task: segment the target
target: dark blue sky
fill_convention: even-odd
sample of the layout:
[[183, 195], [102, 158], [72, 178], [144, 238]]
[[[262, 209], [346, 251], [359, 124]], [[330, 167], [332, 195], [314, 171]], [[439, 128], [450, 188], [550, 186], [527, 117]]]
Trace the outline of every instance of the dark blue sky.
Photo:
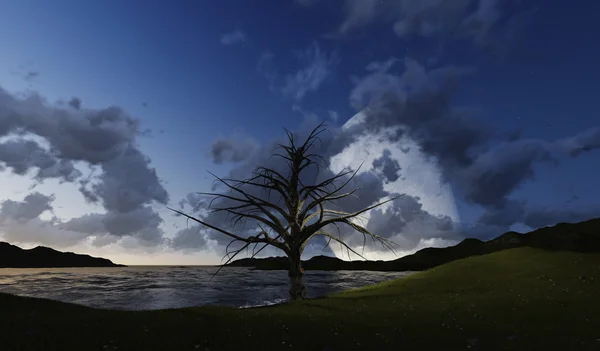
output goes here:
[[[372, 72], [367, 69], [370, 63], [398, 60], [385, 74], [400, 76], [405, 71], [404, 60], [408, 57], [430, 71], [450, 65], [473, 68], [473, 73], [458, 78], [456, 90], [448, 104], [476, 109], [477, 120], [494, 132], [483, 144], [472, 148], [470, 157], [514, 136], [550, 143], [576, 137], [599, 126], [597, 107], [600, 89], [600, 46], [598, 42], [600, 1], [436, 0], [386, 2], [369, 0], [159, 1], [31, 1], [25, 0], [0, 2], [0, 87], [12, 94], [26, 90], [35, 91], [52, 103], [78, 97], [84, 108], [99, 109], [115, 105], [141, 120], [141, 129], [152, 129], [152, 136], [137, 136], [140, 151], [149, 157], [170, 198], [174, 205], [188, 193], [210, 187], [205, 168], [223, 175], [238, 164], [227, 162], [212, 163], [210, 155], [214, 142], [220, 138], [248, 139], [248, 155], [252, 145], [262, 145], [282, 135], [282, 127], [297, 129], [309, 115], [329, 122], [336, 128], [359, 111], [349, 103], [353, 90]], [[575, 157], [561, 156], [557, 162], [529, 162], [534, 172], [529, 176], [522, 176], [504, 199], [517, 199], [550, 211], [567, 208], [574, 213], [598, 208], [597, 194], [600, 154], [591, 150]], [[459, 184], [452, 184], [464, 222], [475, 223], [481, 213], [502, 211], [502, 206], [489, 207], [462, 197]], [[45, 188], [56, 195], [56, 211], [64, 220], [85, 214], [87, 210], [71, 209], [59, 189]], [[158, 198], [149, 198], [159, 204], [156, 210], [170, 225], [161, 229], [167, 237], [175, 235]], [[597, 138], [584, 139], [589, 150], [599, 146]], [[453, 176], [474, 170], [452, 168]]]

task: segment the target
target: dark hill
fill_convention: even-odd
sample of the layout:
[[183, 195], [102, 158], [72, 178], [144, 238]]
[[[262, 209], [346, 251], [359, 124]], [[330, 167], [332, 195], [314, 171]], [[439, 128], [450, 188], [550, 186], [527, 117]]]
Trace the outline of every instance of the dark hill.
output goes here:
[[40, 246], [30, 249], [23, 249], [5, 242], [0, 242], [0, 268], [44, 268], [67, 267], [118, 267], [123, 265], [118, 265], [107, 259], [94, 257], [87, 255], [77, 254], [70, 252], [62, 252], [46, 247]]
[[[454, 246], [443, 248], [426, 248], [392, 261], [344, 261], [337, 258], [326, 256], [316, 256], [302, 263], [305, 270], [361, 270], [384, 271], [418, 271], [428, 269], [452, 261], [472, 256], [481, 255], [517, 247], [530, 247], [551, 250], [586, 252], [600, 252], [600, 218], [577, 223], [560, 223], [554, 226], [541, 228], [525, 234], [514, 232], [508, 232], [486, 242], [473, 238], [468, 238]], [[287, 270], [289, 263], [286, 257], [271, 257], [256, 259], [246, 258], [234, 261], [228, 266], [243, 267], [252, 267], [263, 270]]]

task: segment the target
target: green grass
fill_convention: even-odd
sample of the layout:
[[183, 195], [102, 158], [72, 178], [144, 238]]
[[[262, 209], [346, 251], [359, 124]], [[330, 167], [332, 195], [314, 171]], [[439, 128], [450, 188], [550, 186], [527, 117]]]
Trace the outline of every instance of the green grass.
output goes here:
[[538, 249], [520, 248], [456, 261], [401, 279], [331, 295], [325, 298], [267, 307], [242, 310], [223, 307], [205, 307], [158, 311], [116, 311], [93, 309], [65, 303], [0, 294], [0, 349], [13, 350], [37, 349], [115, 350], [324, 350], [434, 350], [600, 350], [600, 254], [584, 254], [568, 252], [548, 252]]

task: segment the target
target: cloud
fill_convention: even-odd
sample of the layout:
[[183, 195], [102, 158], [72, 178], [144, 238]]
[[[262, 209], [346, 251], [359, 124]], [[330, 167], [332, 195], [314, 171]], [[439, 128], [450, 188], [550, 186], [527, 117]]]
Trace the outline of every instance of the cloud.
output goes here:
[[501, 17], [501, 13], [498, 7], [498, 0], [480, 0], [476, 10], [465, 19], [462, 24], [464, 25], [466, 33], [474, 37], [478, 42], [482, 42], [494, 24], [498, 22]]
[[0, 136], [5, 136], [11, 133], [17, 133], [27, 132], [45, 139], [60, 158], [97, 164], [116, 158], [131, 144], [140, 133], [139, 128], [139, 121], [126, 114], [123, 110], [117, 107], [111, 107], [100, 109], [83, 109], [79, 111], [68, 110], [47, 104], [41, 96], [33, 94], [23, 98], [18, 98], [3, 90], [0, 90]]
[[79, 110], [81, 107], [82, 103], [81, 99], [77, 98], [78, 97], [73, 97], [70, 101], [69, 99], [68, 105], [75, 109]]
[[471, 165], [460, 171], [465, 176], [463, 186], [466, 190], [466, 199], [474, 203], [486, 206], [503, 206], [508, 196], [526, 180], [534, 178], [534, 165], [540, 162], [553, 160], [549, 143], [541, 140], [517, 140], [512, 142], [504, 142], [477, 156]]
[[247, 38], [245, 34], [241, 30], [237, 29], [229, 33], [226, 33], [221, 36], [220, 40], [223, 45], [231, 45], [243, 43], [247, 42]]
[[389, 142], [395, 142], [404, 135], [415, 141], [423, 152], [440, 166], [444, 180], [454, 185], [470, 203], [487, 207], [502, 206], [508, 196], [524, 182], [534, 176], [534, 166], [541, 162], [555, 162], [568, 155], [575, 157], [600, 147], [600, 133], [597, 128], [584, 131], [572, 137], [554, 141], [531, 139], [512, 139], [501, 142], [495, 142], [499, 135], [479, 117], [483, 112], [463, 107], [453, 107], [454, 98], [458, 92], [460, 78], [473, 73], [473, 68], [449, 66], [428, 70], [418, 62], [409, 58], [404, 59], [404, 69], [401, 74], [390, 73], [393, 64], [374, 63], [364, 77], [354, 79], [355, 86], [350, 95], [350, 104], [364, 112], [364, 120], [346, 132], [346, 140], [352, 142], [359, 133], [378, 133], [387, 129], [396, 130], [389, 137]]
[[600, 206], [596, 205], [592, 206], [587, 206], [584, 208], [568, 209], [556, 207], [535, 207], [527, 209], [524, 214], [522, 223], [532, 228], [537, 228], [552, 225], [563, 222], [578, 222], [594, 218], [600, 217]]
[[108, 245], [125, 237], [133, 237], [148, 245], [158, 245], [164, 243], [164, 234], [160, 226], [163, 222], [162, 217], [150, 207], [146, 206], [127, 212], [118, 212], [110, 211], [104, 214], [92, 213], [63, 222], [57, 223], [55, 227], [67, 231], [83, 234], [86, 236], [94, 237], [94, 246]]
[[[451, 218], [447, 216], [434, 216], [423, 209], [419, 198], [406, 195], [393, 201], [391, 205], [384, 210], [380, 209], [373, 210], [370, 217], [367, 228], [371, 231], [384, 236], [392, 240], [401, 246], [403, 250], [411, 250], [416, 248], [421, 241], [434, 239], [455, 240], [462, 238], [462, 235], [454, 229], [454, 224]], [[381, 246], [380, 244], [371, 242], [370, 246]], [[362, 240], [362, 235], [354, 234], [356, 238], [361, 237]]]
[[480, 216], [477, 223], [487, 226], [497, 226], [507, 230], [512, 225], [516, 223], [521, 223], [531, 228], [538, 228], [546, 226], [551, 226], [563, 222], [579, 222], [600, 216], [600, 205], [588, 205], [580, 208], [574, 207], [568, 208], [552, 206], [529, 205], [526, 201], [510, 199], [503, 206], [489, 209]]
[[171, 247], [183, 251], [197, 251], [201, 250], [206, 249], [208, 243], [206, 238], [200, 226], [195, 225], [190, 227], [185, 228], [177, 232], [174, 237], [171, 241]]
[[52, 202], [56, 199], [54, 195], [45, 195], [38, 192], [33, 192], [25, 197], [22, 201], [4, 200], [0, 206], [0, 220], [5, 238], [20, 242], [30, 242], [43, 243], [57, 246], [64, 245], [73, 245], [91, 239], [95, 246], [107, 245], [116, 242], [125, 237], [135, 237], [139, 243], [155, 246], [164, 242], [163, 232], [159, 227], [163, 220], [151, 207], [142, 207], [129, 212], [121, 212], [93, 213], [63, 221], [55, 217], [49, 220], [40, 219], [40, 215], [47, 211], [53, 212]]
[[108, 212], [104, 219], [104, 227], [109, 234], [116, 236], [134, 236], [139, 239], [142, 239], [148, 242], [161, 242], [163, 234], [159, 227], [163, 220], [151, 207], [146, 206], [127, 212]]
[[400, 168], [399, 162], [391, 157], [391, 152], [387, 149], [385, 149], [383, 155], [379, 158], [375, 159], [372, 164], [373, 168], [381, 172], [384, 176], [387, 182], [394, 182], [399, 179], [401, 167]]
[[236, 133], [228, 137], [221, 137], [214, 141], [211, 147], [211, 156], [213, 163], [218, 164], [229, 162], [237, 163], [243, 161], [252, 155], [258, 147], [258, 143], [253, 138]]
[[38, 192], [34, 192], [26, 196], [22, 201], [6, 200], [1, 203], [0, 208], [0, 221], [13, 220], [25, 222], [38, 217], [44, 212], [54, 210], [51, 204], [55, 199], [54, 195], [45, 195]]
[[265, 77], [269, 83], [269, 90], [276, 90], [276, 85], [279, 78], [279, 74], [276, 66], [274, 62], [274, 53], [267, 51], [263, 51], [259, 57], [257, 65], [257, 72]]
[[385, 73], [389, 71], [396, 63], [401, 61], [394, 57], [392, 57], [388, 59], [388, 60], [380, 62], [375, 61], [368, 64], [365, 69], [370, 72], [374, 72]]
[[557, 142], [557, 147], [565, 152], [569, 153], [571, 156], [576, 157], [584, 153], [593, 151], [600, 148], [600, 128], [591, 128], [578, 134], [571, 137], [566, 138]]
[[293, 73], [282, 76], [274, 62], [274, 55], [267, 51], [263, 52], [259, 58], [257, 66], [257, 71], [269, 81], [269, 89], [281, 93], [285, 96], [291, 98], [297, 102], [303, 99], [308, 93], [317, 91], [325, 80], [330, 76], [339, 62], [339, 58], [336, 52], [328, 54], [322, 51], [315, 41], [308, 48], [295, 52], [295, 58], [301, 67], [297, 69], [292, 69]]
[[179, 201], [180, 210], [185, 208], [187, 204], [190, 207], [193, 213], [197, 213], [200, 209], [201, 206], [205, 206], [207, 205], [206, 198], [203, 196], [197, 193], [188, 193], [185, 197], [185, 198]]
[[12, 139], [0, 144], [0, 171], [7, 168], [17, 175], [26, 175], [29, 170], [34, 169], [38, 170], [34, 178], [39, 181], [49, 178], [56, 178], [66, 182], [72, 182], [82, 175], [80, 171], [76, 169], [72, 161], [68, 160], [60, 160], [50, 151], [43, 148], [36, 142], [31, 140], [17, 139]]
[[78, 232], [62, 230], [57, 226], [53, 225], [50, 221], [42, 220], [38, 218], [34, 218], [27, 221], [8, 220], [2, 223], [3, 238], [14, 243], [32, 243], [44, 245], [52, 247], [69, 247], [82, 242], [86, 239], [87, 235]]
[[169, 197], [167, 191], [165, 190], [154, 169], [149, 167], [150, 159], [144, 155], [136, 148], [128, 146], [119, 157], [113, 159], [102, 164], [102, 174], [98, 176], [98, 182], [91, 185], [90, 189], [95, 196], [101, 201], [105, 209], [116, 212], [129, 212], [140, 208], [153, 202], [164, 204], [168, 203]]
[[337, 123], [339, 119], [339, 113], [335, 111], [331, 110], [328, 111], [329, 118], [333, 123]]
[[345, 17], [344, 21], [340, 27], [338, 32], [345, 34], [351, 30], [365, 25], [374, 20], [383, 10], [382, 8], [383, 2], [375, 0], [346, 0], [344, 9], [345, 13]]
[[97, 213], [93, 213], [89, 214], [86, 214], [80, 217], [74, 218], [67, 221], [61, 224], [61, 228], [70, 231], [91, 235], [96, 235], [103, 234], [107, 232], [104, 225], [104, 221], [105, 215]]
[[[347, 191], [357, 188], [356, 196], [345, 198], [328, 205], [330, 209], [352, 212], [368, 207], [390, 195], [384, 188], [385, 176], [378, 171], [367, 167], [359, 172], [346, 187]], [[235, 224], [231, 217], [222, 212], [211, 212], [208, 205], [212, 197], [192, 193], [179, 203], [183, 208], [190, 207], [191, 211], [209, 223], [215, 224], [224, 229], [243, 236], [254, 235], [258, 230], [257, 224], [250, 220]], [[313, 152], [322, 155], [325, 160], [319, 167], [309, 167], [302, 173], [302, 184], [315, 184], [335, 175], [329, 167], [329, 159], [340, 151], [339, 143], [346, 143], [345, 135], [341, 129], [330, 128], [331, 133], [322, 134], [322, 143], [315, 143]], [[431, 232], [432, 237], [439, 237], [434, 233], [444, 232], [444, 237], [452, 237], [447, 231], [453, 229], [447, 218], [439, 219], [435, 218], [424, 211], [417, 198], [411, 198], [412, 202], [405, 200], [395, 202], [395, 206], [404, 208], [403, 220], [416, 236], [419, 230], [426, 228], [436, 228], [436, 232]], [[279, 138], [262, 146], [249, 158], [232, 169], [225, 177], [236, 179], [244, 179], [250, 176], [257, 165], [271, 168], [283, 174], [287, 174], [288, 170], [285, 160], [271, 156], [276, 143], [280, 142], [285, 143], [285, 138]], [[194, 227], [194, 230], [183, 229], [171, 243], [177, 247], [190, 247], [205, 248], [208, 242], [215, 242], [217, 250], [223, 253], [224, 247], [231, 241], [228, 237], [210, 229]], [[377, 214], [370, 214], [373, 219], [367, 222], [376, 230], [378, 234], [388, 237], [398, 234], [398, 221], [379, 221]], [[283, 204], [282, 200], [277, 193], [266, 194], [256, 187], [241, 186], [252, 195], [276, 203]], [[340, 225], [343, 237], [358, 246], [362, 245], [362, 235]], [[322, 237], [315, 237], [309, 244], [307, 253], [320, 254], [327, 241]], [[379, 160], [387, 173], [398, 164], [384, 154]], [[212, 204], [212, 209], [236, 205], [236, 202], [228, 199], [217, 199]], [[308, 122], [296, 132], [298, 140], [303, 140], [314, 124]], [[415, 245], [412, 239], [403, 244], [410, 249]], [[266, 255], [282, 254], [274, 250], [262, 253]], [[420, 215], [410, 214], [417, 210], [407, 208], [418, 207]], [[230, 194], [225, 188], [219, 188], [217, 192]], [[381, 216], [390, 216], [392, 212], [384, 212]], [[325, 250], [325, 254], [332, 254], [331, 248]], [[337, 228], [328, 228], [333, 233], [337, 233]], [[341, 178], [338, 185], [343, 182], [348, 178]]]
[[[432, 215], [424, 210], [419, 198], [406, 196], [387, 207], [374, 210], [364, 216], [368, 228], [401, 244], [404, 250], [414, 249], [430, 242], [454, 242], [466, 236], [487, 237], [497, 235], [516, 223], [536, 226], [552, 220], [553, 211], [529, 208], [524, 212], [523, 205], [510, 197], [524, 182], [535, 178], [535, 165], [546, 162], [557, 162], [566, 157], [575, 157], [600, 147], [600, 132], [596, 129], [587, 130], [570, 137], [552, 141], [522, 138], [508, 138], [484, 122], [483, 111], [463, 106], [456, 106], [455, 99], [460, 90], [460, 80], [476, 72], [474, 68], [449, 65], [430, 69], [410, 57], [403, 60], [391, 58], [366, 65], [364, 76], [353, 77], [354, 86], [349, 97], [350, 105], [363, 112], [364, 120], [346, 128], [330, 128], [331, 133], [323, 137], [322, 143], [316, 143], [314, 152], [323, 155], [326, 161], [318, 171], [311, 169], [303, 175], [303, 184], [314, 183], [333, 175], [328, 163], [330, 158], [338, 154], [364, 134], [375, 134], [394, 144], [404, 137], [413, 140], [424, 155], [435, 162], [441, 171], [443, 181], [451, 183], [457, 197], [483, 209], [484, 215], [473, 225], [453, 223], [450, 217]], [[391, 195], [383, 186], [385, 181], [397, 180], [400, 164], [385, 152], [372, 163], [372, 168], [360, 173], [347, 188], [361, 187], [358, 198], [346, 199], [333, 205], [334, 209], [351, 212], [370, 205]], [[270, 158], [275, 142], [285, 142], [284, 138], [263, 145], [229, 172], [228, 178], [243, 179], [249, 176], [256, 165], [263, 165], [281, 172], [287, 171], [284, 162], [276, 157]], [[196, 204], [196, 212], [208, 222], [223, 225], [224, 229], [249, 235], [258, 229], [250, 221], [236, 226], [224, 214], [205, 211], [209, 198], [190, 195], [181, 205]], [[177, 245], [184, 246], [186, 240], [199, 240], [199, 245], [214, 241], [221, 249], [230, 241], [219, 233], [201, 228], [202, 240], [186, 232], [179, 237]], [[362, 236], [350, 230], [341, 229], [355, 248], [362, 246]], [[295, 132], [300, 140], [316, 124], [312, 118]], [[580, 210], [556, 218], [585, 218], [593, 212]], [[220, 207], [234, 204], [227, 200], [218, 200], [212, 205]], [[325, 244], [321, 237], [310, 244], [314, 247]], [[281, 200], [273, 194], [272, 201]], [[254, 196], [265, 196], [257, 191]]]
[[[151, 166], [151, 160], [137, 148], [137, 137], [142, 135], [138, 121], [117, 107], [94, 109], [82, 108], [80, 103], [70, 104], [65, 108], [58, 104], [49, 104], [39, 95], [34, 93], [20, 99], [0, 88], [0, 137], [4, 140], [0, 145], [0, 166], [16, 174], [26, 176], [30, 170], [38, 170], [33, 177], [37, 183], [49, 178], [56, 178], [63, 182], [78, 184], [81, 193], [87, 201], [102, 205], [107, 213], [86, 215], [78, 221], [104, 221], [104, 235], [131, 235], [147, 243], [160, 243], [163, 233], [159, 227], [160, 219], [150, 206], [155, 203], [167, 204], [169, 196], [156, 172]], [[73, 219], [68, 230], [58, 227], [52, 229], [57, 231], [69, 231], [69, 240], [84, 240], [91, 230], [76, 225], [78, 219]], [[74, 164], [96, 169], [99, 174], [85, 178]], [[90, 225], [97, 232], [100, 224]], [[58, 223], [41, 223], [47, 227]]]
[[[318, 173], [313, 168], [304, 175], [303, 183], [313, 183], [333, 175], [327, 160], [341, 152], [361, 135], [393, 131], [384, 136], [393, 143], [406, 136], [415, 142], [419, 151], [435, 162], [441, 171], [443, 181], [451, 183], [457, 196], [482, 210], [484, 214], [472, 227], [452, 222], [451, 217], [434, 215], [425, 211], [418, 197], [405, 196], [364, 216], [368, 228], [401, 244], [403, 249], [410, 250], [432, 242], [452, 242], [467, 236], [497, 235], [515, 223], [540, 226], [559, 218], [583, 218], [594, 211], [566, 211], [560, 217], [555, 210], [535, 208], [510, 198], [517, 188], [535, 177], [535, 165], [546, 162], [556, 162], [565, 157], [575, 157], [600, 147], [600, 132], [595, 128], [558, 141], [507, 137], [486, 123], [481, 110], [456, 105], [462, 79], [476, 73], [475, 67], [451, 65], [431, 68], [409, 57], [401, 59], [392, 57], [386, 60], [372, 62], [365, 66], [364, 75], [351, 77], [354, 85], [349, 97], [350, 106], [364, 113], [365, 119], [351, 128], [333, 130], [314, 151], [324, 156], [326, 161]], [[497, 41], [510, 41], [524, 21], [517, 15], [508, 12], [514, 2], [500, 2], [496, 0], [432, 0], [414, 1], [344, 0], [344, 19], [338, 29], [338, 34], [350, 35], [361, 28], [383, 22], [400, 38], [408, 40], [417, 37], [445, 43], [465, 38], [487, 49]], [[270, 89], [281, 92], [297, 102], [319, 89], [339, 61], [335, 53], [326, 55], [315, 42], [297, 56], [302, 64], [299, 71], [286, 75], [279, 72], [273, 53], [263, 52], [256, 69], [268, 79]], [[358, 174], [348, 188], [361, 187], [358, 197], [338, 202], [333, 208], [348, 211], [360, 209], [391, 195], [384, 187], [385, 183], [399, 178], [400, 165], [387, 151], [373, 162], [372, 168]], [[277, 158], [269, 158], [275, 142], [257, 147], [252, 154], [236, 156], [240, 146], [224, 137], [212, 145], [215, 163], [238, 162], [226, 177], [241, 179], [249, 177], [257, 164], [285, 172], [285, 163]], [[196, 194], [190, 194], [179, 203], [184, 208], [188, 206], [206, 221], [243, 235], [254, 234], [258, 228], [251, 222], [234, 225], [225, 214], [207, 211], [209, 198]], [[221, 234], [205, 228], [192, 227], [180, 231], [171, 243], [175, 247], [203, 248], [214, 242], [222, 249], [230, 240]], [[350, 230], [344, 230], [352, 245], [362, 246], [362, 236]], [[221, 199], [212, 204], [218, 207], [233, 205], [228, 199]], [[306, 124], [297, 131], [299, 138], [306, 134]], [[312, 6], [316, 1], [298, 1], [301, 6]], [[319, 238], [310, 247], [325, 243]], [[270, 200], [277, 202], [279, 198], [274, 194]], [[409, 153], [411, 148], [403, 148], [402, 152]], [[259, 198], [265, 194], [254, 192]]]
[[[467, 236], [486, 238], [500, 234], [519, 221], [526, 225], [540, 224], [552, 218], [544, 212], [530, 210], [527, 215], [521, 213], [522, 204], [509, 197], [523, 182], [534, 177], [534, 165], [540, 162], [552, 162], [558, 158], [576, 154], [575, 150], [589, 150], [596, 140], [596, 133], [588, 131], [555, 142], [532, 139], [514, 139], [498, 142], [488, 126], [477, 121], [474, 114], [467, 113], [462, 109], [456, 110], [450, 106], [457, 87], [454, 81], [466, 71], [461, 68], [453, 67], [427, 71], [417, 62], [406, 60], [403, 75], [389, 77], [391, 90], [381, 90], [379, 85], [374, 85], [375, 93], [365, 87], [361, 94], [354, 94], [356, 101], [368, 101], [363, 121], [350, 128], [330, 128], [331, 133], [323, 135], [322, 142], [315, 144], [314, 152], [324, 156], [325, 160], [318, 171], [310, 167], [301, 179], [304, 184], [314, 184], [335, 174], [329, 168], [329, 160], [342, 151], [362, 134], [377, 134], [391, 142], [397, 141], [400, 136], [408, 136], [415, 140], [424, 154], [436, 160], [446, 180], [457, 186], [457, 193], [470, 203], [482, 206], [485, 213], [475, 225], [454, 223], [450, 217], [434, 215], [424, 210], [420, 198], [406, 195], [388, 205], [371, 211], [357, 220], [371, 230], [401, 245], [401, 251], [409, 251], [435, 243], [454, 243]], [[400, 165], [385, 152], [373, 162], [372, 169], [364, 168], [346, 188], [361, 188], [356, 197], [347, 198], [330, 205], [331, 209], [352, 212], [371, 205], [392, 195], [384, 189], [384, 182], [397, 179]], [[247, 236], [257, 232], [258, 227], [251, 221], [234, 224], [230, 218], [221, 212], [209, 212], [208, 203], [212, 198], [196, 194], [191, 194], [181, 202], [182, 207], [189, 205], [198, 216], [229, 231]], [[242, 179], [250, 176], [256, 165], [262, 165], [287, 174], [286, 163], [276, 157], [270, 157], [275, 143], [286, 140], [277, 139], [260, 147], [253, 155], [236, 166], [228, 173], [227, 178]], [[220, 233], [204, 228], [195, 228], [194, 235], [189, 229], [177, 235], [177, 247], [185, 247], [188, 240], [190, 246], [207, 248], [208, 242], [214, 242], [221, 253], [230, 240]], [[342, 237], [359, 250], [363, 244], [363, 236], [351, 229], [340, 226]], [[319, 254], [326, 241], [320, 236], [309, 244], [311, 254]], [[307, 122], [295, 132], [300, 141], [315, 124]], [[230, 206], [236, 203], [226, 199], [214, 201], [212, 208]], [[380, 244], [368, 240], [366, 252], [382, 251]], [[574, 211], [568, 218], [585, 218], [591, 211]], [[246, 187], [252, 195], [263, 198], [267, 195], [254, 188]], [[269, 198], [274, 203], [282, 201], [274, 192]], [[331, 227], [329, 231], [337, 235], [337, 228]], [[386, 128], [396, 132], [380, 133]], [[272, 250], [268, 254], [282, 254]], [[325, 252], [331, 254], [331, 248]]]
[[313, 5], [319, 1], [320, 0], [295, 0], [296, 2], [302, 6], [309, 6]]
[[25, 73], [23, 77], [24, 80], [30, 82], [36, 79], [40, 76], [40, 72], [36, 71], [29, 71]]
[[38, 217], [45, 212], [53, 212], [52, 202], [56, 199], [54, 195], [45, 195], [38, 192], [33, 192], [20, 201], [10, 200], [3, 201], [0, 206], [0, 227], [3, 233], [4, 239], [13, 242], [21, 242], [39, 243], [45, 245], [61, 246], [62, 245], [72, 245], [83, 240], [85, 236], [77, 233], [64, 231], [55, 225], [56, 219], [48, 220], [43, 220]]
[[[455, 38], [464, 37], [471, 38], [481, 45], [490, 34], [492, 30], [503, 18], [503, 14], [500, 4], [497, 0], [423, 0], [419, 1], [407, 0], [388, 1], [370, 0], [345, 0], [343, 8], [344, 20], [337, 30], [337, 35], [347, 35], [359, 29], [377, 22], [389, 23], [397, 36], [403, 38], [409, 38], [413, 36], [429, 38], [436, 37], [437, 39], [444, 38], [451, 40]], [[507, 2], [501, 4], [506, 6]]]
[[287, 75], [282, 90], [284, 95], [293, 97], [296, 101], [300, 100], [309, 92], [313, 92], [317, 91], [325, 79], [331, 74], [334, 67], [339, 61], [337, 54], [333, 53], [329, 55], [322, 52], [317, 43], [314, 43], [303, 51], [298, 52], [298, 60], [305, 65], [294, 74]]
[[426, 37], [442, 33], [446, 35], [450, 33], [456, 36], [471, 36], [480, 41], [488, 33], [490, 29], [500, 18], [500, 12], [495, 0], [428, 0], [417, 2], [405, 0], [399, 2], [398, 11], [398, 16], [393, 25], [394, 32], [400, 37], [407, 37], [415, 35]]

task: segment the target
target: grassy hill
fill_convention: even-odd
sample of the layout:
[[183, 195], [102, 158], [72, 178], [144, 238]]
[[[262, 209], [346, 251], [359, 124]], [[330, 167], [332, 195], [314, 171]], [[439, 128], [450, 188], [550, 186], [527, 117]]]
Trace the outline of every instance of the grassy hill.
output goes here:
[[223, 307], [205, 307], [141, 312], [100, 310], [65, 303], [0, 294], [0, 338], [3, 349], [12, 350], [289, 350], [589, 350], [600, 350], [600, 254], [541, 250], [533, 248], [518, 248], [454, 261], [408, 277], [312, 300], [252, 309], [238, 309]]
[[[324, 256], [317, 256], [303, 262], [303, 269], [308, 270], [361, 270], [384, 271], [419, 271], [427, 269], [462, 258], [491, 253], [518, 247], [531, 247], [552, 250], [567, 250], [581, 252], [600, 252], [600, 218], [577, 223], [560, 223], [554, 226], [541, 228], [528, 233], [507, 232], [491, 240], [485, 242], [474, 238], [469, 238], [454, 246], [443, 248], [426, 248], [392, 261], [345, 261], [334, 257]], [[288, 270], [289, 262], [286, 257], [270, 257], [268, 258], [246, 258], [234, 261], [228, 266], [251, 267], [263, 270]]]

